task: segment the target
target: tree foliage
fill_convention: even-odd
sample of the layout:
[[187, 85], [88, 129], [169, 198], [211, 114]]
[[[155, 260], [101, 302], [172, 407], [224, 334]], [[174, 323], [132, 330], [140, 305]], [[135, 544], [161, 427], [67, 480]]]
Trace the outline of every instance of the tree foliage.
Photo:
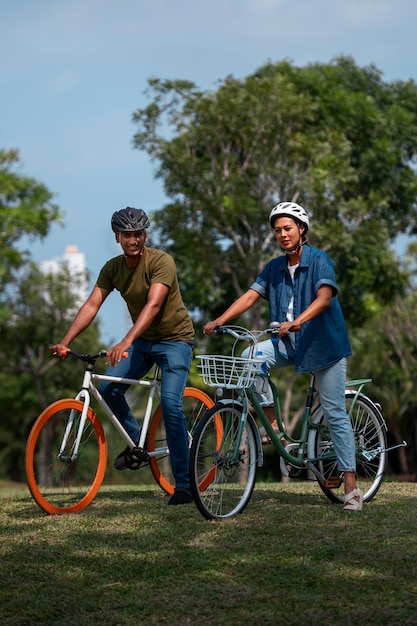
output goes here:
[[415, 289], [415, 283], [417, 263], [417, 244], [409, 245], [402, 262], [409, 275], [409, 285], [405, 295], [401, 297], [397, 296], [392, 303], [375, 311], [374, 319], [352, 333], [353, 356], [349, 361], [349, 367], [355, 377], [372, 377], [372, 395], [379, 401], [383, 408], [383, 412], [387, 419], [392, 444], [399, 444], [404, 438], [410, 446], [397, 452], [401, 472], [411, 475], [417, 472], [417, 421], [416, 417], [417, 397], [416, 381], [417, 377], [417, 293]]
[[[229, 76], [219, 81], [215, 90], [203, 91], [190, 81], [150, 78], [148, 88], [149, 103], [132, 115], [138, 129], [134, 137], [135, 147], [146, 152], [156, 165], [156, 176], [161, 179], [169, 202], [152, 216], [161, 244], [175, 256], [186, 303], [193, 312], [196, 325], [215, 317], [248, 288], [266, 262], [278, 253], [268, 221], [269, 210], [279, 201], [294, 200], [306, 207], [311, 217], [310, 242], [327, 251], [335, 262], [342, 306], [349, 326], [355, 356], [348, 362], [352, 376], [372, 377], [374, 381], [373, 392], [380, 400], [397, 443], [402, 436], [413, 437], [415, 406], [416, 346], [413, 338], [415, 298], [409, 263], [400, 264], [392, 245], [400, 233], [417, 234], [417, 178], [415, 170], [417, 150], [417, 85], [412, 81], [385, 81], [376, 66], [358, 67], [352, 58], [341, 56], [328, 63], [297, 67], [287, 61], [266, 64], [242, 80]], [[242, 321], [253, 329], [267, 322], [266, 304], [252, 308]], [[222, 350], [218, 339], [215, 350]]]
[[[22, 244], [25, 239], [43, 238], [48, 234], [51, 224], [60, 221], [61, 215], [56, 205], [52, 203], [52, 194], [43, 184], [19, 172], [19, 156], [16, 150], [0, 151], [0, 214], [1, 224], [0, 245], [1, 249], [0, 268], [0, 393], [2, 400], [2, 411], [0, 427], [0, 473], [16, 480], [24, 480], [23, 458], [26, 441], [31, 426], [38, 415], [49, 403], [61, 397], [74, 396], [74, 373], [79, 372], [81, 381], [82, 363], [58, 362], [50, 356], [48, 346], [54, 341], [58, 341], [65, 333], [76, 308], [77, 281], [83, 279], [69, 274], [65, 267], [58, 275], [44, 276], [30, 261], [30, 253], [24, 250]], [[81, 352], [96, 351], [98, 342], [98, 327], [96, 322], [72, 345], [76, 351], [79, 344]]]
[[[82, 380], [83, 364], [77, 361], [58, 361], [50, 356], [48, 346], [55, 341], [59, 341], [66, 331], [76, 306], [75, 293], [77, 285], [73, 277], [65, 267], [59, 274], [44, 276], [32, 264], [26, 264], [8, 286], [7, 292], [3, 297], [4, 310], [8, 314], [0, 322], [0, 395], [2, 399], [2, 418], [0, 428], [0, 473], [16, 480], [24, 480], [23, 462], [26, 440], [33, 422], [46, 406], [57, 399], [75, 396], [74, 381]], [[70, 346], [76, 351], [85, 353], [98, 350], [98, 326], [95, 322]]]
[[48, 233], [52, 223], [60, 220], [60, 213], [57, 206], [51, 202], [52, 194], [43, 184], [28, 176], [24, 175], [18, 171], [19, 157], [18, 151], [11, 149], [7, 151], [0, 149], [0, 219], [1, 223], [0, 236], [1, 255], [0, 260], [0, 289], [4, 288], [7, 283], [11, 278], [11, 272], [18, 268], [28, 260], [28, 253], [20, 249], [18, 245], [24, 236], [31, 238], [44, 238]]
[[[287, 61], [267, 64], [243, 80], [228, 77], [220, 82], [216, 91], [202, 91], [189, 81], [149, 79], [149, 105], [135, 112], [133, 118], [139, 128], [133, 140], [136, 147], [147, 152], [157, 165], [156, 175], [162, 179], [169, 203], [153, 215], [161, 240], [177, 261], [186, 302], [202, 320], [213, 317], [245, 290], [276, 251], [267, 218], [271, 208], [278, 201], [293, 200], [305, 205], [312, 218], [310, 242], [328, 251], [335, 261], [345, 313], [351, 325], [358, 326], [371, 318], [379, 304], [386, 304], [402, 291], [406, 277], [398, 268], [390, 244], [400, 232], [417, 233], [416, 193], [417, 180], [414, 168], [417, 146], [417, 88], [413, 81], [385, 83], [375, 66], [359, 68], [350, 57], [341, 57], [328, 64], [313, 64], [299, 69]], [[262, 310], [255, 306], [247, 322], [253, 327], [258, 327]]]

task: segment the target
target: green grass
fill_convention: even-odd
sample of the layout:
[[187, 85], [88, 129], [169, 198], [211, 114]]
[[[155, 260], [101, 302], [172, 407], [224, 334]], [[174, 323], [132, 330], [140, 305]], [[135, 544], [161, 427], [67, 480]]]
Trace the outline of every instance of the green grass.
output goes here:
[[372, 503], [365, 505], [362, 513], [344, 513], [341, 506], [330, 504], [315, 483], [295, 482], [291, 484], [257, 484], [251, 503], [239, 517], [218, 522], [209, 522], [203, 519], [194, 505], [167, 507], [167, 497], [155, 486], [103, 487], [91, 506], [80, 514], [48, 516], [38, 508], [25, 487], [3, 486], [0, 490], [0, 612], [2, 625], [128, 625], [132, 624], [224, 625], [305, 624], [309, 626], [417, 624], [417, 528], [416, 485], [412, 483], [385, 482]]

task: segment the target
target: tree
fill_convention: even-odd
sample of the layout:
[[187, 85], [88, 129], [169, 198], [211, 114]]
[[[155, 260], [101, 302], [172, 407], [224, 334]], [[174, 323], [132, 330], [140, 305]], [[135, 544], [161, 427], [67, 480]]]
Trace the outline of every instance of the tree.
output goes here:
[[2, 400], [2, 419], [0, 429], [0, 470], [6, 468], [10, 478], [22, 479], [22, 461], [28, 426], [45, 398], [40, 383], [42, 376], [46, 376], [50, 365], [46, 363], [46, 346], [48, 341], [44, 336], [40, 344], [36, 343], [43, 331], [47, 331], [49, 322], [42, 315], [44, 308], [40, 296], [34, 302], [34, 294], [41, 283], [33, 268], [26, 277], [19, 272], [24, 269], [28, 271], [29, 252], [19, 249], [23, 237], [42, 238], [46, 236], [52, 223], [60, 220], [60, 213], [56, 205], [52, 204], [52, 195], [44, 185], [18, 171], [19, 155], [17, 150], [0, 150], [0, 218], [1, 222], [0, 241], [1, 254], [0, 261], [0, 376], [0, 389]]
[[16, 170], [19, 160], [19, 152], [11, 149], [7, 151], [0, 149], [0, 219], [1, 223], [0, 240], [0, 246], [2, 253], [0, 259], [0, 292], [11, 279], [11, 272], [18, 268], [27, 261], [29, 257], [27, 251], [19, 250], [17, 245], [25, 235], [31, 238], [43, 238], [48, 234], [50, 226], [53, 222], [60, 220], [60, 213], [57, 206], [51, 203], [52, 194], [43, 184], [30, 177], [23, 175]]
[[[214, 317], [250, 286], [262, 267], [277, 251], [267, 219], [272, 206], [280, 200], [293, 200], [305, 205], [311, 217], [310, 243], [328, 251], [335, 262], [342, 305], [349, 326], [355, 357], [349, 364], [355, 378], [363, 368], [374, 378], [377, 395], [385, 400], [392, 430], [398, 440], [416, 403], [410, 389], [414, 386], [413, 347], [407, 353], [406, 312], [415, 306], [408, 268], [400, 264], [390, 245], [400, 233], [417, 234], [417, 178], [415, 168], [417, 152], [417, 85], [412, 81], [385, 82], [376, 66], [358, 67], [350, 57], [340, 57], [329, 63], [295, 67], [290, 62], [268, 63], [241, 81], [229, 76], [219, 82], [216, 90], [202, 92], [192, 81], [149, 79], [149, 104], [132, 115], [137, 127], [133, 145], [147, 152], [156, 165], [156, 176], [162, 179], [169, 202], [153, 215], [162, 245], [175, 256], [186, 303], [193, 312], [196, 325]], [[256, 306], [241, 320], [251, 328], [258, 328], [266, 322], [266, 307]], [[396, 320], [400, 303], [409, 307], [402, 311], [404, 326], [388, 328], [389, 320]], [[394, 406], [401, 397], [403, 418]], [[388, 332], [392, 344], [381, 340]], [[395, 352], [397, 338], [402, 356]], [[395, 385], [389, 376], [394, 368]], [[387, 403], [390, 388], [395, 389]], [[221, 350], [219, 339], [215, 350]]]
[[[312, 216], [311, 242], [327, 250], [335, 261], [344, 310], [351, 327], [359, 326], [372, 316], [378, 304], [386, 304], [403, 291], [405, 277], [397, 266], [390, 244], [399, 232], [417, 232], [416, 192], [417, 178], [413, 168], [417, 147], [417, 88], [413, 81], [385, 83], [376, 67], [358, 68], [350, 57], [341, 57], [328, 64], [317, 64], [298, 69], [288, 62], [269, 63], [242, 81], [230, 76], [220, 82], [217, 91], [201, 92], [191, 81], [150, 79], [148, 93], [150, 104], [134, 113], [133, 118], [138, 127], [133, 143], [138, 149], [145, 150], [157, 164], [156, 176], [162, 178], [169, 203], [153, 215], [161, 240], [177, 261], [185, 299], [197, 322], [214, 316], [245, 290], [276, 251], [267, 217], [272, 206], [280, 200], [295, 200], [304, 205]], [[264, 310], [256, 306], [245, 320], [252, 328], [259, 327]]]
[[372, 394], [379, 402], [383, 408], [383, 413], [387, 421], [391, 445], [397, 445], [406, 439], [408, 447], [397, 450], [392, 456], [397, 459], [398, 473], [417, 476], [417, 453], [416, 449], [417, 425], [416, 413], [417, 409], [417, 339], [415, 330], [417, 325], [417, 295], [415, 288], [417, 244], [410, 244], [402, 263], [409, 273], [409, 284], [405, 296], [396, 298], [391, 304], [376, 311], [372, 321], [365, 324], [363, 328], [357, 330], [353, 337], [353, 356], [349, 364], [351, 371], [355, 373], [355, 377], [372, 377]]
[[[4, 315], [0, 323], [0, 396], [2, 400], [2, 418], [0, 426], [0, 475], [7, 475], [10, 479], [23, 481], [24, 477], [23, 459], [26, 441], [31, 427], [40, 412], [51, 402], [64, 397], [75, 397], [74, 381], [82, 380], [83, 364], [78, 361], [58, 361], [49, 354], [48, 346], [64, 335], [72, 318], [76, 302], [76, 283], [66, 267], [59, 274], [44, 276], [31, 264], [26, 264], [9, 284], [7, 293], [3, 295]], [[95, 322], [70, 346], [76, 351], [84, 353], [97, 351], [99, 325]]]

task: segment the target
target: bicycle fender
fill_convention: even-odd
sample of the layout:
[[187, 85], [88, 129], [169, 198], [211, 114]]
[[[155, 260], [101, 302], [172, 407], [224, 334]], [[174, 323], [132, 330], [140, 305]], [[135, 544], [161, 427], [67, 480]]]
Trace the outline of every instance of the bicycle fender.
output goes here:
[[[264, 457], [263, 448], [260, 433], [255, 420], [249, 412], [247, 419], [253, 421], [254, 425], [254, 431], [256, 443], [258, 467], [263, 467]], [[228, 406], [237, 406], [241, 410], [243, 410], [243, 406], [241, 402], [232, 398], [223, 398], [216, 403], [217, 405]]]

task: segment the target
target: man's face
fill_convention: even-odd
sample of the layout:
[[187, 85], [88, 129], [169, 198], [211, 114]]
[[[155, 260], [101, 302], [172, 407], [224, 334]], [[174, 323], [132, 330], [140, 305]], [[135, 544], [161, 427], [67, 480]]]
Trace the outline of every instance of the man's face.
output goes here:
[[125, 255], [129, 257], [134, 257], [138, 256], [141, 252], [144, 244], [146, 240], [146, 230], [136, 231], [124, 232], [116, 233], [116, 240], [121, 246]]

